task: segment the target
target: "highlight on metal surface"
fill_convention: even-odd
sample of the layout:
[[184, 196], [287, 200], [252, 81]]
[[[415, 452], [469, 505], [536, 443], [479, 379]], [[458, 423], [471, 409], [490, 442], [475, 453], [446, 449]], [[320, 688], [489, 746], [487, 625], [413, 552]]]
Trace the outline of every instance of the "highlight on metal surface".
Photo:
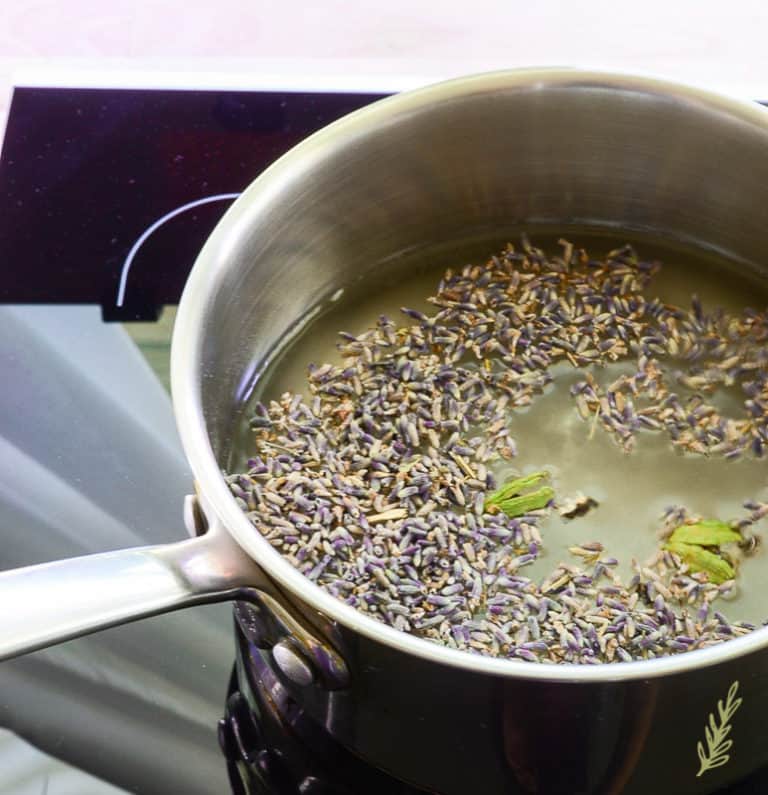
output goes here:
[[116, 307], [122, 307], [124, 303], [127, 281], [131, 266], [136, 255], [143, 244], [158, 228], [173, 218], [189, 210], [202, 205], [219, 201], [233, 200], [239, 197], [240, 193], [224, 193], [201, 198], [178, 207], [164, 215], [148, 227], [140, 236], [132, 246], [122, 266], [116, 302]]

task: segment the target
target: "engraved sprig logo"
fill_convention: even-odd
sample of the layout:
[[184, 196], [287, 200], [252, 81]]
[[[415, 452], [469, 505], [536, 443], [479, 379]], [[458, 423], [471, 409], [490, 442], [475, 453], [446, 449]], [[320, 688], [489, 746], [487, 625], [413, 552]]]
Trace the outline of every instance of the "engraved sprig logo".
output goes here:
[[708, 723], [705, 728], [706, 749], [703, 742], [699, 741], [697, 745], [697, 751], [700, 763], [700, 768], [697, 777], [709, 770], [720, 767], [728, 762], [730, 758], [729, 752], [733, 744], [733, 740], [728, 738], [731, 731], [730, 720], [742, 704], [742, 699], [736, 697], [739, 685], [739, 681], [734, 681], [729, 689], [725, 705], [719, 699], [717, 705], [717, 719], [714, 714], [710, 712]]

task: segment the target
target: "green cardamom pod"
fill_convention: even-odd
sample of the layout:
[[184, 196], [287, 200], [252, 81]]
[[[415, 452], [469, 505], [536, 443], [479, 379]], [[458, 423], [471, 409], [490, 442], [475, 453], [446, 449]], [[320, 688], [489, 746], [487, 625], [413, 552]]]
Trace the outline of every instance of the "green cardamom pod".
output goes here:
[[545, 471], [539, 471], [527, 476], [514, 479], [504, 484], [498, 489], [487, 496], [485, 502], [484, 506], [486, 510], [491, 506], [502, 507], [501, 503], [515, 496], [536, 485], [541, 481], [549, 477], [549, 473]]
[[699, 546], [678, 541], [671, 540], [663, 547], [677, 555], [695, 572], [700, 571], [707, 573], [710, 581], [716, 584], [720, 584], [735, 577], [735, 570], [729, 562], [712, 552]]
[[504, 513], [513, 518], [523, 515], [531, 511], [544, 508], [555, 496], [554, 490], [548, 486], [544, 486], [531, 493], [509, 498], [501, 501], [498, 506]]
[[706, 520], [691, 524], [683, 525], [675, 529], [670, 538], [670, 542], [679, 542], [701, 546], [718, 546], [728, 543], [737, 543], [743, 540], [741, 534], [726, 523], [718, 520]]

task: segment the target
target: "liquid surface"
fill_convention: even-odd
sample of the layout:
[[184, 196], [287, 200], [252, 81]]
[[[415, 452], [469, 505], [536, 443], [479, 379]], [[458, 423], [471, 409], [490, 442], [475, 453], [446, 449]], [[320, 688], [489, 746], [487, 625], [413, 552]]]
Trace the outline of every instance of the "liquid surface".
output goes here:
[[[517, 445], [516, 459], [493, 466], [500, 483], [513, 474], [547, 469], [553, 473], [553, 485], [559, 499], [581, 493], [594, 499], [600, 504], [585, 516], [565, 521], [554, 512], [542, 523], [543, 554], [525, 573], [533, 579], [541, 579], [561, 561], [573, 561], [566, 548], [589, 541], [600, 541], [620, 562], [619, 573], [628, 579], [631, 558], [644, 562], [659, 546], [657, 534], [663, 510], [672, 505], [684, 505], [691, 513], [725, 520], [745, 516], [744, 500], [768, 500], [765, 461], [749, 456], [735, 461], [676, 453], [666, 435], [650, 431], [638, 433], [635, 451], [626, 455], [605, 431], [580, 418], [569, 392], [570, 385], [584, 376], [582, 371], [560, 366], [554, 371], [555, 381], [525, 409], [510, 409], [512, 435]], [[255, 389], [255, 399], [270, 400], [287, 391], [308, 396], [306, 374], [309, 363], [341, 362], [336, 346], [339, 330], [360, 335], [384, 313], [403, 326], [410, 322], [399, 311], [402, 305], [432, 314], [437, 310], [425, 300], [434, 293], [445, 268], [462, 266], [466, 261], [441, 257], [430, 270], [416, 269], [412, 276], [336, 296], [325, 311], [305, 327], [278, 357]], [[718, 307], [737, 312], [748, 306], [762, 310], [768, 302], [765, 284], [722, 263], [694, 254], [632, 240], [642, 260], [660, 259], [665, 265], [645, 293], [687, 308], [694, 293], [700, 297], [706, 312]], [[740, 566], [735, 592], [719, 606], [731, 619], [759, 623], [768, 618], [768, 594], [763, 585], [768, 576], [768, 556], [763, 545]], [[597, 257], [628, 241], [569, 235], [569, 239]], [[232, 468], [242, 468], [249, 454], [249, 432], [241, 427]], [[628, 365], [620, 363], [594, 372], [602, 384], [627, 369]], [[532, 242], [549, 253], [560, 252], [556, 241], [533, 237]], [[716, 395], [714, 401], [724, 408], [736, 403], [736, 394]], [[755, 528], [762, 535], [762, 523]]]

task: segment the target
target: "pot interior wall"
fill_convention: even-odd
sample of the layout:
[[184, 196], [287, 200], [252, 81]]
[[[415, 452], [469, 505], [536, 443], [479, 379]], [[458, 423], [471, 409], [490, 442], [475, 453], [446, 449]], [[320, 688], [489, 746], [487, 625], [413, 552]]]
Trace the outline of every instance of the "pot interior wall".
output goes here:
[[203, 409], [215, 455], [223, 466], [229, 454], [233, 419], [279, 342], [338, 288], [417, 261], [419, 251], [434, 258], [436, 251], [452, 252], [451, 260], [485, 254], [522, 229], [587, 229], [639, 234], [712, 251], [742, 267], [759, 271], [765, 258], [765, 213], [760, 209], [768, 205], [768, 125], [746, 106], [735, 113], [696, 92], [615, 78], [571, 79], [555, 73], [551, 80], [533, 82], [522, 75], [487, 76], [432, 90], [429, 100], [411, 94], [370, 108], [313, 138], [292, 153], [246, 195], [214, 236], [206, 255], [215, 259], [214, 286], [204, 319], [201, 382]]

